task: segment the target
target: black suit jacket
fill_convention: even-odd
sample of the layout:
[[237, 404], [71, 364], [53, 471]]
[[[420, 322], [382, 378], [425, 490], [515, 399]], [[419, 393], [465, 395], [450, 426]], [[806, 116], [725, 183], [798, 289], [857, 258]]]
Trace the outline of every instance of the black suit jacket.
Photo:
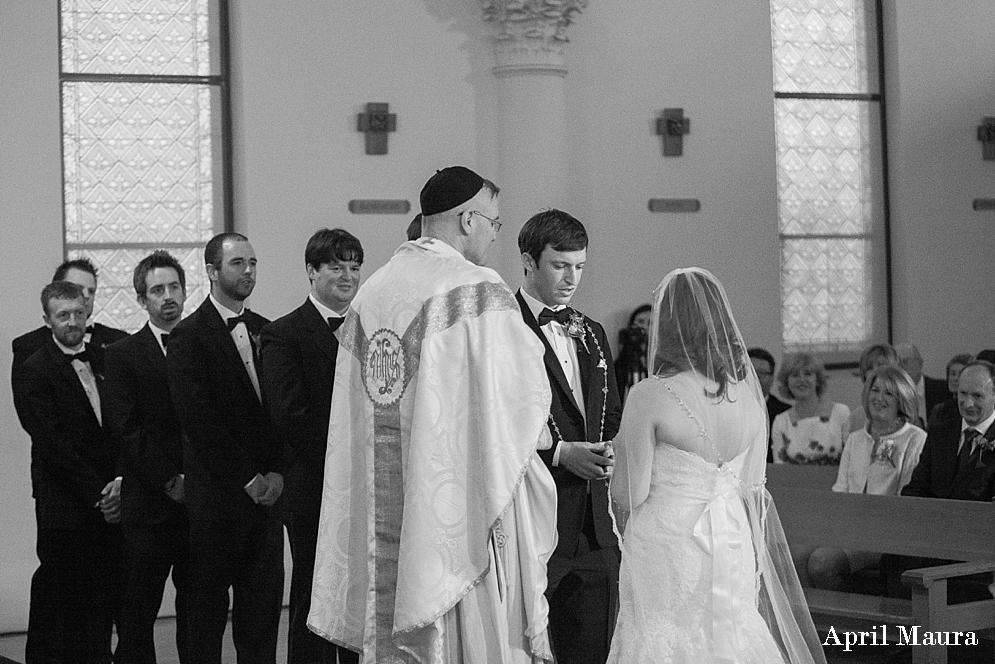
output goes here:
[[260, 350], [262, 364], [264, 400], [269, 410], [277, 440], [289, 450], [288, 467], [282, 499], [286, 510], [316, 509], [320, 507], [330, 407], [334, 381], [338, 342], [328, 324], [308, 298], [301, 306], [262, 328]]
[[[13, 360], [12, 365], [12, 384], [18, 383], [17, 376], [20, 369], [28, 358], [44, 346], [52, 337], [52, 330], [45, 325], [20, 336], [12, 341]], [[113, 343], [127, 337], [128, 332], [96, 323], [92, 326], [91, 337], [86, 346], [91, 350], [101, 350]], [[15, 389], [14, 396], [15, 409], [23, 426], [24, 418], [21, 413], [24, 408], [24, 403]]]
[[[209, 298], [188, 317], [176, 325], [170, 335], [167, 360], [170, 391], [186, 440], [183, 452], [187, 512], [190, 520], [206, 520], [244, 516], [257, 507], [243, 489], [258, 473], [283, 472], [281, 454], [271, 432], [270, 420], [256, 393], [233, 340], [222, 317]], [[257, 338], [267, 318], [246, 310], [249, 338]], [[257, 374], [261, 373], [260, 363], [255, 361]]]
[[166, 359], [153, 332], [147, 324], [137, 333], [111, 345], [105, 350], [105, 423], [120, 449], [122, 523], [136, 525], [183, 520], [185, 512], [182, 506], [168, 497], [165, 492], [165, 484], [182, 471], [182, 432], [169, 389]]
[[[587, 339], [588, 353], [578, 342], [577, 356], [585, 402], [586, 419], [580, 411], [566, 377], [552, 347], [519, 291], [516, 295], [526, 323], [537, 335], [545, 346], [544, 360], [552, 393], [551, 414], [564, 440], [598, 442], [603, 404], [605, 416], [602, 440], [611, 440], [617, 435], [621, 417], [621, 406], [609, 343], [603, 328], [599, 323], [585, 316], [586, 326], [592, 331], [604, 353], [606, 366], [599, 369], [600, 356], [592, 339]], [[539, 451], [540, 456], [549, 468], [557, 487], [558, 512], [557, 525], [559, 539], [556, 555], [573, 556], [588, 509], [588, 482], [562, 467], [551, 465], [558, 440], [553, 432], [554, 444], [550, 450]], [[617, 546], [608, 510], [606, 481], [591, 481], [591, 500], [595, 532], [599, 546], [603, 548]], [[603, 391], [607, 377], [607, 393]]]
[[[769, 422], [769, 427], [768, 431], [770, 432], [772, 427], [773, 422], [777, 415], [790, 409], [790, 405], [782, 401], [773, 394], [769, 394], [766, 400], [766, 404]], [[767, 452], [767, 462], [772, 464], [773, 460], [772, 448], [770, 439], [769, 438]]]
[[919, 414], [925, 423], [929, 418], [935, 407], [950, 398], [949, 388], [946, 380], [937, 379], [923, 375], [925, 396], [926, 412]]
[[[48, 341], [26, 360], [15, 375], [15, 390], [23, 400], [22, 424], [31, 437], [31, 475], [39, 529], [82, 530], [103, 523], [103, 516], [95, 505], [100, 501], [103, 488], [116, 477], [117, 450], [99, 422], [74, 368], [49, 333]], [[102, 351], [97, 347], [92, 349], [90, 362], [103, 404], [102, 374], [103, 370]]]
[[[902, 491], [902, 495], [955, 499], [989, 501], [995, 498], [995, 452], [983, 450], [979, 467], [957, 472], [957, 460], [961, 434], [961, 418], [940, 423], [935, 430], [929, 432], [917, 466], [909, 483]], [[995, 439], [995, 425], [992, 425], [984, 437], [989, 440]]]

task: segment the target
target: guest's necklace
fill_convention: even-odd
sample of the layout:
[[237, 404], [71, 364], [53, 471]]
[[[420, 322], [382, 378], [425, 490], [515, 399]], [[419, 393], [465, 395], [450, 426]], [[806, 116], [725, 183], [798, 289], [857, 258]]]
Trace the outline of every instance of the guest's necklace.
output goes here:
[[[583, 343], [586, 337], [590, 337], [599, 355], [599, 361], [596, 367], [601, 370], [602, 378], [602, 405], [600, 419], [598, 443], [604, 440], [604, 426], [606, 414], [608, 387], [607, 364], [604, 352], [596, 336], [588, 324], [584, 322], [583, 315], [578, 312], [574, 311], [566, 328], [569, 336], [577, 338]], [[551, 412], [549, 413], [548, 421], [555, 438], [554, 443], [565, 440]], [[587, 351], [586, 343], [584, 344]]]
[[875, 439], [891, 435], [901, 429], [904, 424], [903, 420], [896, 420], [886, 425], [888, 426], [881, 427], [881, 430], [877, 430], [873, 421], [870, 425], [870, 430], [871, 436]]

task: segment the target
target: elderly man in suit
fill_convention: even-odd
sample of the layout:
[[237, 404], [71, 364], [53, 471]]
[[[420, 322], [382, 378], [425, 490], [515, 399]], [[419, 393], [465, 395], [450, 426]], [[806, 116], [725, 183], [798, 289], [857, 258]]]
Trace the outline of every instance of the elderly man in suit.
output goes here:
[[[79, 285], [83, 291], [85, 315], [88, 321], [92, 316], [97, 285], [97, 269], [88, 258], [78, 258], [65, 261], [56, 268], [52, 281], [66, 281]], [[26, 359], [46, 344], [53, 334], [48, 325], [44, 325], [14, 339], [12, 343], [13, 358], [12, 367], [12, 381]], [[85, 327], [84, 341], [90, 349], [102, 349], [114, 342], [127, 337], [127, 332], [97, 323]], [[20, 413], [23, 404], [15, 396], [15, 409]]]
[[14, 394], [21, 400], [20, 419], [32, 442], [31, 483], [36, 504], [38, 568], [31, 583], [26, 661], [32, 664], [44, 662], [111, 662], [111, 633], [119, 597], [120, 539], [120, 501], [115, 469], [117, 450], [105, 430], [101, 411], [102, 352], [85, 346], [86, 297], [81, 286], [67, 281], [55, 281], [43, 289], [41, 298], [49, 339], [27, 359], [14, 375]]
[[961, 419], [942, 423], [929, 433], [918, 464], [909, 483], [902, 491], [903, 495], [969, 500], [990, 501], [995, 495], [995, 425], [995, 365], [983, 360], [974, 360], [966, 365], [959, 378], [958, 391], [958, 403]]
[[283, 588], [283, 533], [276, 502], [283, 490], [282, 457], [262, 401], [256, 351], [261, 327], [270, 321], [243, 306], [256, 284], [256, 256], [246, 236], [225, 232], [210, 239], [205, 249], [206, 270], [211, 284], [211, 294], [195, 312], [174, 327], [169, 339], [167, 362], [170, 391], [186, 439], [183, 453], [184, 491], [190, 528], [190, 587], [188, 611], [188, 650], [191, 661], [201, 664], [220, 664], [229, 606], [229, 589], [233, 589], [233, 636], [240, 663], [274, 664]]
[[918, 348], [913, 343], [903, 343], [895, 345], [895, 350], [898, 356], [899, 366], [908, 373], [915, 387], [919, 405], [920, 421], [916, 424], [926, 430], [926, 422], [935, 407], [947, 399], [949, 392], [946, 380], [929, 377], [922, 373], [923, 359]]
[[356, 237], [341, 229], [321, 229], [310, 238], [305, 249], [305, 266], [311, 286], [309, 296], [299, 308], [262, 328], [260, 353], [263, 367], [263, 393], [272, 418], [276, 437], [288, 446], [292, 454], [282, 500], [293, 562], [288, 643], [288, 664], [302, 664], [359, 662], [356, 653], [322, 639], [307, 628], [322, 492], [326, 445], [338, 347], [338, 341], [334, 333], [341, 325], [359, 286], [364, 249]]
[[557, 487], [557, 526], [559, 542], [548, 565], [548, 588], [551, 636], [557, 662], [605, 663], [614, 627], [620, 553], [610, 520], [606, 482], [613, 463], [610, 441], [616, 434], [622, 415], [609, 343], [602, 325], [569, 307], [586, 264], [588, 239], [584, 226], [571, 215], [556, 209], [535, 214], [523, 227], [518, 238], [526, 278], [517, 295], [523, 318], [545, 346], [544, 363], [553, 395], [548, 425], [553, 439], [553, 447], [539, 453], [551, 471]]
[[176, 642], [180, 663], [192, 662], [186, 648], [189, 527], [184, 506], [184, 477], [182, 467], [182, 432], [169, 390], [166, 357], [169, 335], [182, 316], [186, 294], [184, 269], [173, 256], [161, 249], [142, 259], [135, 268], [133, 282], [139, 304], [147, 311], [149, 320], [137, 333], [106, 348], [106, 417], [109, 429], [121, 452], [121, 508], [126, 562], [125, 589], [116, 658], [117, 664], [139, 664], [155, 661], [154, 626], [170, 572], [176, 592]]

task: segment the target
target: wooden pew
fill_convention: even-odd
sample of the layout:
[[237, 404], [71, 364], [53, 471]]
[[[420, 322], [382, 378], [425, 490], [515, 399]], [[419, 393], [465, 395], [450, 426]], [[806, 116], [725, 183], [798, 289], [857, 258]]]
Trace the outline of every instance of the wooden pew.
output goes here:
[[[903, 638], [899, 627], [917, 626], [921, 641], [924, 632], [982, 632], [990, 635], [995, 625], [995, 599], [952, 605], [947, 604], [947, 581], [958, 577], [995, 571], [995, 503], [835, 493], [828, 489], [835, 478], [836, 468], [812, 468], [769, 465], [767, 487], [772, 495], [790, 547], [794, 549], [823, 546], [960, 561], [965, 563], [905, 571], [901, 581], [912, 590], [912, 600], [908, 600], [806, 588], [806, 597], [816, 625], [823, 634], [832, 625], [842, 640], [843, 631], [881, 631], [879, 625], [887, 625], [886, 634], [891, 642]], [[946, 645], [913, 646], [913, 662], [947, 664]]]

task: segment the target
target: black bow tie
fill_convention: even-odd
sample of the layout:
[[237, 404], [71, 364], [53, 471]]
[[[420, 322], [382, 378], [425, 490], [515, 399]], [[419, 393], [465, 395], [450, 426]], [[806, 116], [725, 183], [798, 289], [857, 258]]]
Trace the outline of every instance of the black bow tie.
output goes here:
[[84, 349], [78, 353], [74, 354], [66, 354], [66, 358], [67, 362], [71, 364], [73, 361], [78, 360], [82, 362], [87, 363], [91, 361], [90, 355], [88, 350], [84, 346]]
[[540, 313], [538, 319], [539, 327], [543, 326], [555, 320], [557, 322], [563, 325], [567, 325], [574, 311], [571, 307], [566, 307], [555, 312], [549, 309], [544, 307]]
[[244, 311], [242, 314], [227, 319], [227, 327], [230, 333], [239, 323], [243, 323], [246, 325], [246, 329], [248, 329], [248, 320]]
[[345, 317], [328, 317], [327, 322], [332, 332], [335, 332], [344, 323]]

